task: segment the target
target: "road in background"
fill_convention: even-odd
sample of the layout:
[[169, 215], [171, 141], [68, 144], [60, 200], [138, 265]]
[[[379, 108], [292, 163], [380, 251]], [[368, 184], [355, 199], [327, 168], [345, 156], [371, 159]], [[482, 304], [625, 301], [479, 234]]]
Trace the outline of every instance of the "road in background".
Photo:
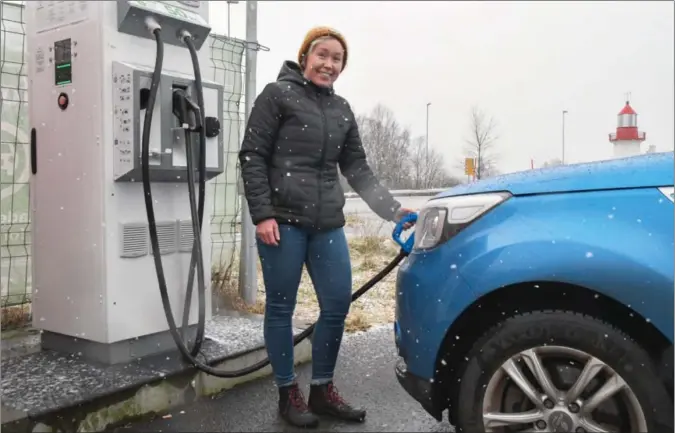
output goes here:
[[[344, 432], [453, 432], [452, 428], [447, 422], [439, 423], [425, 412], [417, 402], [407, 395], [396, 380], [393, 369], [396, 358], [392, 327], [388, 325], [362, 333], [345, 336], [336, 374], [336, 384], [346, 399], [369, 410], [365, 424], [349, 424], [323, 419], [318, 431]], [[291, 429], [281, 422], [277, 414], [277, 389], [269, 377], [235, 387], [210, 400], [204, 400], [172, 411], [168, 414], [161, 414], [157, 419], [129, 425], [109, 431], [119, 432], [139, 431], [188, 432], [235, 431], [239, 432], [308, 431]], [[308, 385], [311, 374], [311, 365], [304, 365], [298, 368], [299, 381], [303, 387], [303, 391], [308, 395]]]

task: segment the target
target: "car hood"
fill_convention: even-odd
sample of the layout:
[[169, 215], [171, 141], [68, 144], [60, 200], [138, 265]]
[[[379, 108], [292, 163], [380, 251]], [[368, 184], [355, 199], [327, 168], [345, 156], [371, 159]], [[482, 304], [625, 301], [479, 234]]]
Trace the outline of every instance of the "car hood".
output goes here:
[[439, 194], [435, 198], [503, 191], [507, 191], [514, 195], [523, 195], [630, 188], [672, 186], [674, 182], [674, 152], [646, 154], [632, 157], [587, 163], [560, 166], [526, 171], [497, 176], [466, 184], [458, 185]]

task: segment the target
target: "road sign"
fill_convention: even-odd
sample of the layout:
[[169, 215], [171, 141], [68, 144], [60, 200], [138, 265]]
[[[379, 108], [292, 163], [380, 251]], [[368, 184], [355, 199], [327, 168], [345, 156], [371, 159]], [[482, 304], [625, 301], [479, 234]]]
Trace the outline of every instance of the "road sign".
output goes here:
[[465, 174], [468, 176], [474, 176], [475, 174], [475, 159], [473, 158], [466, 158], [465, 161]]

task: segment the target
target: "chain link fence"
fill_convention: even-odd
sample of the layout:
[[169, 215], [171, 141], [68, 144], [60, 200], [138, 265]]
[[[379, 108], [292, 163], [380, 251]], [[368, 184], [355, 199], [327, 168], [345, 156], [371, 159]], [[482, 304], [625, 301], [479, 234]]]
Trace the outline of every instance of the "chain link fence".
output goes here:
[[[0, 249], [2, 330], [26, 325], [30, 319], [31, 279], [30, 132], [28, 117], [28, 71], [26, 45], [26, 14], [24, 5], [1, 1], [0, 6], [0, 79], [1, 161], [0, 172], [1, 212]], [[213, 275], [219, 284], [231, 279], [233, 264], [238, 256], [240, 217], [240, 195], [238, 189], [239, 170], [237, 157], [245, 120], [244, 93], [245, 60], [246, 42], [213, 34], [202, 49], [210, 49], [211, 64], [202, 66], [204, 78], [224, 85], [224, 108], [221, 131], [224, 135], [224, 172], [207, 184], [207, 193], [212, 195], [213, 208], [211, 218]]]

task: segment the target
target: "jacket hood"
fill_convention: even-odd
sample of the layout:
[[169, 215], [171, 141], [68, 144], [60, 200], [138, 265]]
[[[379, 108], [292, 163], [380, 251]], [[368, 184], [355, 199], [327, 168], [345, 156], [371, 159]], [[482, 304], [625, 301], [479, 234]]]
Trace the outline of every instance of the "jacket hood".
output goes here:
[[277, 81], [291, 82], [302, 85], [306, 84], [307, 81], [304, 77], [301, 70], [299, 65], [295, 62], [291, 61], [285, 61], [282, 65], [277, 77]]
[[299, 65], [293, 61], [285, 61], [282, 65], [277, 77], [277, 82], [289, 82], [304, 86], [310, 86], [316, 90], [324, 93], [333, 94], [334, 92], [332, 87], [330, 88], [320, 87], [305, 78]]

